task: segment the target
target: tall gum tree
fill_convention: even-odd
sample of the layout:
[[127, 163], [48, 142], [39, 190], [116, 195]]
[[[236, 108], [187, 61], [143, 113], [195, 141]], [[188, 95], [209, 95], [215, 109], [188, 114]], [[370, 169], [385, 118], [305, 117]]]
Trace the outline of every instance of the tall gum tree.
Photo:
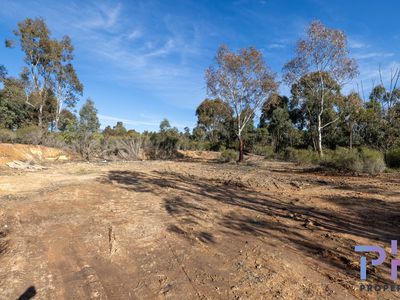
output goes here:
[[226, 45], [221, 45], [217, 52], [215, 65], [209, 67], [206, 71], [207, 90], [209, 95], [220, 99], [229, 105], [234, 113], [235, 123], [235, 133], [239, 141], [239, 162], [243, 161], [244, 144], [243, 137], [243, 131], [266, 100], [272, 94], [277, 91], [278, 85], [275, 80], [275, 75], [266, 65], [263, 59], [261, 52], [252, 47], [242, 49], [237, 53], [230, 51]]
[[341, 86], [342, 86], [358, 75], [358, 69], [356, 61], [348, 57], [347, 38], [343, 31], [338, 30], [325, 27], [320, 21], [314, 21], [308, 27], [306, 38], [298, 40], [295, 57], [284, 66], [284, 79], [287, 84], [291, 85], [296, 83], [305, 76], [313, 73], [318, 79], [318, 83], [309, 88], [313, 96], [318, 98], [318, 110], [316, 114], [317, 126], [316, 125], [317, 137], [317, 150], [320, 156], [323, 156], [322, 139], [322, 130], [340, 119], [338, 118], [324, 125], [322, 119], [325, 109], [325, 101], [328, 91], [324, 82], [324, 74], [331, 78]]
[[54, 127], [58, 129], [60, 120], [61, 113], [65, 104], [69, 109], [75, 106], [83, 92], [83, 87], [72, 64], [74, 47], [73, 46], [71, 40], [68, 36], [64, 36], [61, 41], [57, 43], [56, 49], [58, 57], [55, 66], [52, 78], [52, 83], [53, 81], [57, 101], [54, 120]]
[[[43, 115], [47, 97], [50, 90], [57, 97], [57, 108], [55, 112], [54, 120], [57, 126], [62, 108], [62, 104], [66, 103], [68, 107], [74, 106], [77, 100], [77, 96], [82, 93], [83, 87], [79, 80], [71, 63], [73, 56], [73, 47], [69, 37], [65, 37], [60, 41], [51, 38], [49, 30], [44, 20], [40, 18], [32, 19], [28, 18], [18, 24], [18, 28], [13, 32], [19, 40], [20, 46], [25, 55], [24, 58], [25, 66], [22, 73], [22, 77], [25, 83], [27, 98], [26, 102], [38, 111], [38, 125], [44, 127], [49, 124], [43, 124]], [[6, 41], [6, 47], [14, 47], [14, 41]]]
[[213, 143], [218, 143], [222, 135], [227, 135], [228, 127], [227, 129], [228, 122], [230, 122], [232, 118], [232, 111], [229, 105], [225, 102], [219, 99], [205, 99], [198, 107], [196, 110], [196, 115], [198, 119], [197, 126], [203, 129], [206, 133], [209, 140]]

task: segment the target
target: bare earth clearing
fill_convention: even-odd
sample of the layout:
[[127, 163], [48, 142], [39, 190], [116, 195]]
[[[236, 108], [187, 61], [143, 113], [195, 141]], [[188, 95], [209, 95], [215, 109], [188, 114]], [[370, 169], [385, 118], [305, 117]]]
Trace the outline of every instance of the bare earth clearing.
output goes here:
[[[246, 166], [224, 165], [207, 161], [152, 161], [101, 164], [71, 163], [52, 165], [46, 170], [27, 172], [3, 169], [0, 178], [0, 299], [16, 299], [26, 291], [26, 297], [36, 289], [36, 299], [330, 299], [377, 298], [396, 299], [400, 292], [359, 292], [359, 256], [353, 251], [355, 244], [377, 244], [389, 249], [391, 239], [397, 239], [400, 232], [400, 179], [398, 174], [384, 174], [378, 177], [357, 177], [312, 173], [288, 163], [274, 162], [253, 158]], [[389, 260], [368, 275], [370, 283], [390, 283], [390, 265]]]

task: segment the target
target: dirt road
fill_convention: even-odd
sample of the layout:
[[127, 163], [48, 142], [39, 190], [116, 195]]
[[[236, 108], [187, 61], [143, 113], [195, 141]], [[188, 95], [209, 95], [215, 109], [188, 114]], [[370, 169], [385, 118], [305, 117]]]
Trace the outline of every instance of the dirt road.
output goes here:
[[[22, 295], [26, 299], [94, 299], [351, 299], [399, 298], [399, 292], [371, 292], [359, 291], [359, 255], [353, 251], [356, 244], [376, 244], [389, 249], [391, 239], [397, 239], [400, 232], [400, 176], [396, 174], [385, 174], [378, 177], [350, 177], [313, 173], [290, 164], [257, 160], [241, 166], [202, 162], [168, 162], [152, 161], [102, 164], [72, 163], [51, 166], [46, 170], [26, 173], [5, 170], [0, 177], [0, 299], [16, 299]], [[389, 260], [375, 270], [368, 269], [368, 282], [375, 284], [390, 283], [390, 264]]]

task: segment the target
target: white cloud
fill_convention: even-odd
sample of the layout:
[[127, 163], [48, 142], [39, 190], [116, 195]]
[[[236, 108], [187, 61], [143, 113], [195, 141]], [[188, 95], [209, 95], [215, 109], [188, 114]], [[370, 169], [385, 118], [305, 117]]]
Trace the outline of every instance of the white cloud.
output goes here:
[[122, 118], [111, 116], [99, 114], [98, 116], [101, 121], [107, 121], [104, 123], [109, 124], [111, 120], [111, 122], [122, 122], [127, 125], [131, 125], [133, 126], [137, 125], [152, 126], [159, 126], [161, 120], [159, 121], [148, 121], [134, 120]]
[[96, 4], [95, 6], [92, 6], [90, 10], [84, 10], [86, 14], [86, 18], [83, 18], [84, 21], [75, 23], [76, 26], [88, 29], [109, 29], [115, 26], [118, 22], [121, 14], [122, 6], [119, 2], [116, 6], [108, 6]]
[[272, 44], [267, 46], [268, 49], [281, 49], [286, 47], [286, 45], [279, 43], [274, 43]]
[[[147, 120], [135, 120], [106, 115], [98, 114], [98, 118], [102, 121], [102, 127], [105, 127], [109, 125], [112, 126], [116, 124], [118, 122], [123, 122], [124, 125], [138, 126], [151, 127], [152, 127], [157, 130], [161, 122], [164, 118], [156, 117], [152, 117], [151, 121]], [[177, 122], [171, 121], [171, 126], [174, 126], [179, 128], [182, 129], [187, 126], [187, 125]]]
[[141, 35], [143, 35], [141, 31], [137, 29], [134, 30], [127, 35], [127, 38], [130, 40], [135, 40], [141, 37], [143, 36]]
[[348, 44], [349, 48], [356, 49], [367, 48], [370, 46], [362, 41], [349, 37], [348, 38]]
[[388, 52], [369, 52], [367, 53], [358, 53], [353, 55], [354, 57], [355, 58], [361, 60], [365, 59], [378, 58], [383, 58], [390, 57], [394, 56], [394, 53]]

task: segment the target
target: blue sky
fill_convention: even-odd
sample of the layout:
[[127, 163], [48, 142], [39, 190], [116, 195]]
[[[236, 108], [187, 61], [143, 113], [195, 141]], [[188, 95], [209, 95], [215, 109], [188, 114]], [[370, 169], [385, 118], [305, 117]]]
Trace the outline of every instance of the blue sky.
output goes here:
[[[12, 31], [18, 22], [27, 17], [44, 17], [55, 37], [70, 35], [75, 46], [75, 66], [85, 87], [84, 98], [90, 97], [96, 102], [102, 126], [113, 125], [120, 119], [128, 127], [141, 131], [158, 129], [159, 122], [165, 117], [169, 119], [172, 125], [181, 129], [186, 126], [192, 127], [196, 124], [195, 109], [206, 96], [204, 71], [212, 62], [218, 46], [223, 43], [236, 50], [243, 47], [254, 46], [262, 50], [267, 64], [280, 76], [283, 64], [291, 58], [296, 41], [303, 36], [307, 26], [312, 20], [319, 19], [328, 26], [344, 30], [348, 36], [351, 55], [358, 60], [361, 74], [356, 82], [363, 82], [366, 92], [372, 83], [379, 81], [378, 70], [380, 65], [385, 80], [390, 76], [390, 70], [400, 64], [400, 32], [397, 19], [400, 8], [400, 2], [395, 0], [377, 1], [282, 0], [194, 1], [98, 1], [34, 0], [30, 1], [0, 0], [0, 39], [12, 38]], [[16, 49], [8, 49], [0, 46], [0, 64], [4, 64], [12, 75], [17, 75], [22, 67], [22, 53]], [[281, 84], [281, 92], [287, 94], [288, 88]], [[352, 89], [353, 83], [346, 88]]]

